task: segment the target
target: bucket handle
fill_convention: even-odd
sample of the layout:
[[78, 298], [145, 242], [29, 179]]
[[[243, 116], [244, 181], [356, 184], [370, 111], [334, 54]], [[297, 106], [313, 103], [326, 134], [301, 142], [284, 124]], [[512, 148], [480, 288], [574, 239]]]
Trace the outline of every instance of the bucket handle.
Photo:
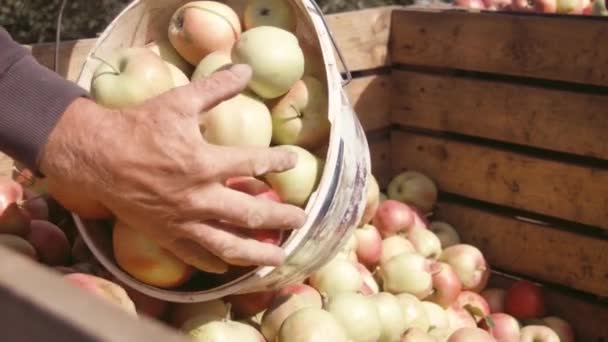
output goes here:
[[315, 0], [311, 0], [310, 2], [319, 16], [322, 21], [324, 26], [327, 31], [333, 46], [337, 54], [341, 64], [345, 70], [346, 78], [342, 80], [342, 86], [344, 87], [348, 85], [352, 80], [352, 75], [339, 48], [338, 47], [334, 37], [324, 16], [323, 12]]

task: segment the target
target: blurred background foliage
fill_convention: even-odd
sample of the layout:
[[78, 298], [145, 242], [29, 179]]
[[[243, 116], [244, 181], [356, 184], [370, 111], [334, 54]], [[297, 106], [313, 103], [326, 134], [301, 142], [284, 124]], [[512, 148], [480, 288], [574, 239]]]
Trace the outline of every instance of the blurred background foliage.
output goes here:
[[[56, 32], [56, 22], [62, 0], [0, 0], [0, 25], [10, 32], [14, 39], [23, 44], [50, 42], [54, 41]], [[62, 40], [86, 38], [94, 37], [103, 30], [110, 20], [118, 14], [131, 0], [68, 0], [63, 15], [61, 36]], [[317, 0], [318, 4], [326, 14], [387, 5], [407, 5], [412, 4], [414, 0]]]

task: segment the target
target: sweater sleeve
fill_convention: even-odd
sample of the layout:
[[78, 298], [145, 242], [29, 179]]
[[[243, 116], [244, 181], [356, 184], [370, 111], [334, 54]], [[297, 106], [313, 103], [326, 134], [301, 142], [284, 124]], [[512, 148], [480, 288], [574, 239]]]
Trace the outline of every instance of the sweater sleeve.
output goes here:
[[0, 27], [0, 151], [23, 164], [39, 175], [38, 160], [50, 133], [66, 109], [77, 97], [88, 96], [87, 92], [76, 84], [63, 78], [51, 70], [38, 63], [27, 49], [14, 41], [6, 30]]

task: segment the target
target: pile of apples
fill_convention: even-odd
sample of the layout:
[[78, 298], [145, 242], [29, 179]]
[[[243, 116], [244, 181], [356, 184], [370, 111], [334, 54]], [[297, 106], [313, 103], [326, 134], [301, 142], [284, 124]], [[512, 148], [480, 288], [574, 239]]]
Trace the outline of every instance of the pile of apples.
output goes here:
[[607, 0], [534, 0], [530, 1], [526, 0], [454, 0], [454, 5], [460, 7], [483, 10], [500, 11], [547, 13], [578, 15], [608, 16]]
[[[283, 172], [271, 172], [259, 177], [236, 177], [223, 180], [224, 185], [260, 198], [305, 207], [311, 195], [317, 188], [324, 164], [331, 128], [328, 116], [328, 97], [320, 53], [310, 41], [298, 38], [304, 31], [298, 25], [295, 9], [288, 0], [254, 0], [250, 1], [189, 1], [173, 12], [164, 35], [143, 45], [116, 49], [104, 57], [94, 72], [90, 86], [92, 98], [99, 104], [112, 108], [132, 106], [177, 87], [201, 80], [233, 64], [248, 64], [254, 72], [246, 90], [198, 115], [198, 126], [204, 139], [211, 144], [227, 146], [252, 147], [282, 146], [296, 153], [299, 160], [294, 168]], [[175, 289], [185, 285], [202, 272], [182, 261], [136, 229], [115, 218], [109, 210], [93, 199], [89, 201], [76, 200], [72, 192], [48, 179], [49, 191], [64, 207], [86, 219], [104, 220], [111, 223], [114, 258], [123, 270], [141, 282], [164, 289]], [[276, 231], [256, 231], [251, 237], [280, 245], [289, 234]]]

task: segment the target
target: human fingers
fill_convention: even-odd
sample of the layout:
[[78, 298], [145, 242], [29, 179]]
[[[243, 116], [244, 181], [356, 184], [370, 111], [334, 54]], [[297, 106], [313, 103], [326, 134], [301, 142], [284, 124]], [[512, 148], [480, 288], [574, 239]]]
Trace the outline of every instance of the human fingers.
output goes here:
[[300, 228], [305, 223], [306, 215], [304, 210], [296, 206], [255, 197], [246, 193], [217, 184], [216, 186], [209, 186], [204, 190], [191, 196], [188, 204], [189, 208], [182, 208], [182, 214], [191, 219], [201, 217], [229, 222], [231, 224], [239, 227], [253, 229], [276, 229], [287, 230]]
[[189, 239], [181, 238], [171, 243], [170, 249], [173, 254], [181, 260], [186, 263], [204, 272], [220, 274], [226, 273], [229, 267], [225, 262], [205, 249], [195, 242]]
[[227, 263], [238, 266], [278, 266], [282, 264], [285, 258], [285, 253], [281, 247], [268, 243], [264, 243], [251, 238], [240, 235], [237, 229], [228, 225], [215, 221], [198, 222], [192, 221], [182, 227], [182, 233], [186, 234], [184, 237], [191, 239]]
[[248, 65], [238, 64], [228, 68], [217, 72], [206, 78], [196, 80], [186, 85], [175, 88], [161, 95], [156, 99], [159, 104], [168, 105], [181, 114], [188, 116], [194, 116], [209, 109], [214, 107], [220, 103], [235, 96], [240, 93], [246, 88], [251, 76], [251, 69]]

